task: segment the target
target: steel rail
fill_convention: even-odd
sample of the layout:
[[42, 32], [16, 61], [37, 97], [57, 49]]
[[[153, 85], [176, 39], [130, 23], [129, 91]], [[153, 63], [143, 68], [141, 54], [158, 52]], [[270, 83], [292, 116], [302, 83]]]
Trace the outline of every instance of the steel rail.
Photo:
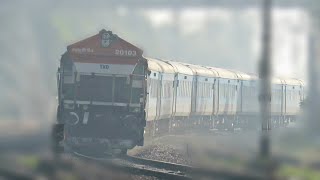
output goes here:
[[137, 164], [143, 164], [152, 166], [157, 168], [166, 169], [170, 169], [170, 170], [179, 172], [184, 173], [191, 172], [193, 168], [190, 166], [181, 164], [173, 163], [162, 161], [154, 160], [132, 156], [127, 155], [122, 157], [121, 158]]
[[76, 153], [76, 155], [89, 160], [98, 161], [99, 165], [107, 166], [111, 168], [116, 168], [117, 170], [121, 170], [125, 172], [137, 175], [141, 175], [150, 176], [156, 177], [164, 179], [191, 179], [201, 177], [217, 178], [230, 179], [243, 179], [247, 180], [254, 179], [264, 179], [262, 175], [258, 173], [248, 172], [238, 172], [232, 171], [225, 169], [208, 169], [196, 167], [193, 167], [185, 165], [166, 162], [142, 158], [131, 156], [124, 156], [112, 159], [108, 158], [96, 158]]
[[[73, 154], [82, 159], [92, 162], [96, 163], [99, 165], [124, 172], [125, 172], [136, 175], [142, 175], [155, 177], [163, 179], [191, 179], [191, 177], [179, 171], [175, 171], [166, 167], [165, 163], [165, 161], [163, 165], [160, 164], [163, 162], [156, 162], [152, 160], [149, 161], [145, 159], [141, 160], [140, 160], [133, 158], [124, 157], [116, 158], [97, 158], [89, 156], [84, 155], [76, 152], [73, 152]], [[169, 166], [173, 168], [173, 165]]]
[[168, 169], [170, 169], [177, 172], [180, 172], [188, 177], [192, 177], [195, 178], [199, 176], [209, 177], [213, 178], [234, 179], [252, 180], [259, 179], [263, 179], [263, 176], [258, 173], [248, 172], [239, 172], [231, 171], [224, 169], [208, 169], [196, 167], [193, 167], [185, 165], [154, 160], [142, 158], [131, 156], [124, 156], [123, 158], [129, 161], [139, 164], [145, 164], [159, 168]]

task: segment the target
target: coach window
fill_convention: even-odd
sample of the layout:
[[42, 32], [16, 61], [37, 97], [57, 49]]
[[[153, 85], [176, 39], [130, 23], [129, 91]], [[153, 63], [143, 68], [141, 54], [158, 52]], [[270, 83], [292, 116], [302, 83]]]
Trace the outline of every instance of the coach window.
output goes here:
[[184, 97], [188, 96], [187, 95], [187, 89], [188, 91], [187, 86], [187, 82], [182, 83], [185, 85], [183, 85], [184, 91]]
[[152, 98], [156, 97], [155, 93], [156, 94], [155, 92], [156, 88], [155, 83], [153, 79], [150, 79], [150, 90], [149, 94], [151, 98], [152, 96]]
[[182, 91], [181, 92], [181, 96], [184, 97], [186, 96], [186, 89], [185, 85], [186, 87], [186, 82], [183, 82]]
[[203, 83], [200, 83], [200, 87], [199, 96], [202, 97], [203, 97]]
[[191, 94], [192, 82], [186, 82], [186, 88], [187, 92], [185, 93], [187, 93], [186, 96], [191, 96]]
[[168, 81], [167, 80], [163, 80], [162, 86], [163, 90], [163, 95], [161, 96], [166, 97], [168, 96]]

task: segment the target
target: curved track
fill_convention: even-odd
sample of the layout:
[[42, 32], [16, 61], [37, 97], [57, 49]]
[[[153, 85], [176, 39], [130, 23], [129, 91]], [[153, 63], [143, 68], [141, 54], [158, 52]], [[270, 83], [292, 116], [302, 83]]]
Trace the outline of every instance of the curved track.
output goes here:
[[163, 179], [192, 179], [188, 174], [192, 168], [184, 165], [164, 162], [134, 157], [132, 156], [124, 156], [112, 158], [99, 158], [88, 156], [75, 152], [73, 154], [85, 160], [94, 161], [100, 165], [105, 166], [112, 168], [115, 168], [124, 172], [125, 172], [137, 175], [141, 175], [157, 177]]
[[110, 168], [115, 168], [118, 170], [128, 173], [136, 175], [140, 175], [156, 177], [162, 179], [197, 179], [201, 177], [211, 178], [234, 179], [252, 180], [255, 179], [263, 179], [260, 173], [244, 172], [236, 172], [220, 169], [205, 169], [193, 167], [185, 165], [172, 163], [141, 158], [126, 155], [124, 156], [113, 158], [98, 158], [92, 157], [77, 153], [73, 153], [78, 157], [83, 158], [87, 160], [92, 160], [101, 165], [106, 166]]

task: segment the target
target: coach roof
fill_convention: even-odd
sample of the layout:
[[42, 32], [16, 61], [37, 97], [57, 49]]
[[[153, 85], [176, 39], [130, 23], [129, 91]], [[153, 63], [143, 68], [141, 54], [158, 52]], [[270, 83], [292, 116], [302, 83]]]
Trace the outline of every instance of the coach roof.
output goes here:
[[145, 56], [145, 59], [147, 59], [148, 65], [148, 69], [150, 70], [166, 73], [175, 73], [174, 68], [169, 64], [160, 60], [159, 60], [152, 58], [146, 58]]
[[208, 77], [216, 77], [218, 76], [216, 72], [212, 71], [211, 71], [208, 69], [204, 67], [197, 65], [186, 63], [181, 63], [181, 64], [186, 66], [190, 68], [192, 71], [194, 75]]
[[162, 72], [162, 68], [161, 67], [157, 62], [150, 58], [144, 58], [147, 59], [148, 69], [153, 71]]
[[285, 84], [284, 79], [276, 77], [273, 77], [271, 81], [272, 81], [273, 84]]
[[301, 80], [292, 78], [284, 78], [285, 84], [288, 85], [302, 86], [303, 84], [303, 82]]
[[164, 61], [169, 64], [173, 67], [175, 72], [181, 74], [189, 75], [193, 75], [193, 72], [191, 68], [178, 62], [172, 61]]
[[238, 79], [243, 80], [255, 80], [258, 78], [254, 75], [251, 75], [240, 71], [234, 70], [228, 70], [234, 72], [238, 78]]
[[228, 79], [238, 79], [236, 73], [225, 69], [213, 67], [206, 66], [206, 68], [207, 68], [212, 71], [216, 72], [218, 77]]

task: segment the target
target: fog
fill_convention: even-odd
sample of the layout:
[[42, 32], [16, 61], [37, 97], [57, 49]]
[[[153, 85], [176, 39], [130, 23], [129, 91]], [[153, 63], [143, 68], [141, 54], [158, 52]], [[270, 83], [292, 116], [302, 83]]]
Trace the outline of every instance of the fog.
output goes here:
[[[0, 42], [0, 102], [0, 135], [8, 136], [34, 133], [39, 132], [50, 132], [50, 127], [56, 121], [57, 91], [56, 73], [61, 55], [65, 52], [68, 45], [93, 35], [103, 29], [110, 30], [122, 38], [144, 50], [144, 56], [237, 70], [244, 72], [257, 74], [258, 63], [261, 59], [261, 13], [259, 8], [255, 7], [242, 8], [214, 7], [143, 7], [136, 6], [130, 7], [125, 4], [116, 4], [100, 1], [90, 4], [73, 2], [35, 1], [8, 1], [0, 3], [0, 21], [1, 25]], [[314, 36], [314, 25], [307, 10], [299, 7], [288, 8], [278, 7], [273, 10], [273, 19], [272, 60], [274, 76], [298, 78], [311, 83], [317, 81], [318, 70], [314, 69], [315, 76], [309, 79], [308, 60], [317, 58], [319, 50], [310, 41], [311, 37], [318, 40], [318, 36]], [[272, 136], [273, 150], [276, 154], [292, 154], [304, 158], [298, 147], [300, 143], [309, 147], [319, 141], [317, 132], [308, 137], [308, 133], [311, 128], [315, 133], [319, 124], [317, 111], [318, 103], [317, 98], [309, 98], [299, 122], [287, 129], [279, 131], [275, 130]], [[207, 143], [207, 140], [200, 141], [192, 139], [182, 140], [183, 144], [188, 144], [189, 148], [200, 147], [200, 149], [194, 148], [196, 159], [202, 159], [197, 155], [202, 153], [204, 147], [209, 146], [216, 150], [235, 154], [239, 153], [241, 157], [254, 157], [258, 153], [259, 131]], [[318, 97], [319, 90], [315, 87], [309, 91], [311, 97]], [[315, 63], [312, 67], [319, 66]]]
[[[74, 8], [69, 4], [40, 1], [24, 2], [5, 2], [0, 8], [2, 28], [1, 39], [1, 73], [2, 91], [1, 100], [2, 104], [1, 113], [2, 119], [9, 120], [52, 122], [55, 109], [56, 85], [55, 74], [60, 57], [65, 51], [67, 45], [94, 34], [102, 28], [110, 30], [143, 49], [145, 56], [172, 60], [237, 70], [257, 74], [257, 64], [260, 54], [260, 14], [257, 8], [238, 9], [216, 8], [189, 8], [176, 10], [167, 8], [133, 8], [122, 6], [110, 8], [107, 3], [98, 3], [87, 10], [83, 7], [78, 5]], [[301, 9], [278, 9], [274, 10], [273, 62], [275, 75], [283, 77], [293, 77], [306, 79], [306, 65], [308, 45], [308, 15]]]

